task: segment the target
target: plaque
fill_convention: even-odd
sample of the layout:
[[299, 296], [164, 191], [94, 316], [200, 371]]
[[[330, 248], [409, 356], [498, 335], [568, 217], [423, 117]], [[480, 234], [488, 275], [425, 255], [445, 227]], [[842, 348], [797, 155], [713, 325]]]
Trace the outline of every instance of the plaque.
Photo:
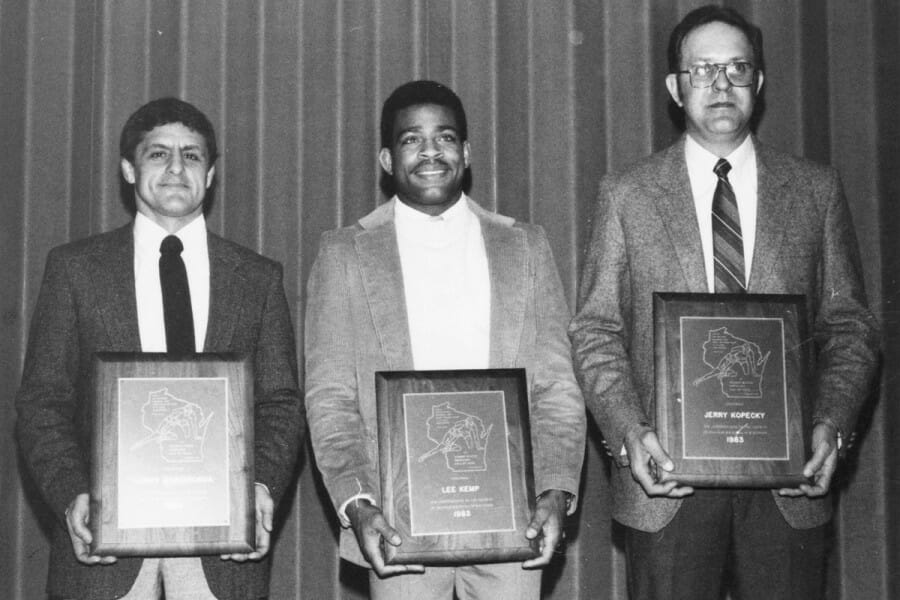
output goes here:
[[248, 358], [232, 354], [199, 354], [184, 358], [168, 358], [166, 354], [138, 353], [97, 353], [93, 363], [93, 386], [94, 398], [91, 473], [91, 554], [106, 556], [168, 556], [241, 553], [251, 552], [255, 545], [255, 493], [253, 489], [253, 379]]
[[766, 488], [795, 487], [808, 481], [801, 472], [809, 457], [811, 354], [803, 295], [710, 294], [655, 293], [654, 298], [656, 401], [657, 434], [676, 466], [673, 472], [658, 471], [660, 481], [672, 480], [698, 487], [743, 487]]
[[399, 547], [383, 544], [386, 564], [462, 564], [521, 561], [538, 556], [538, 541], [525, 538], [525, 530], [535, 506], [532, 467], [526, 373], [524, 369], [376, 372], [376, 383], [382, 498], [382, 508], [387, 521], [399, 532], [403, 542]]

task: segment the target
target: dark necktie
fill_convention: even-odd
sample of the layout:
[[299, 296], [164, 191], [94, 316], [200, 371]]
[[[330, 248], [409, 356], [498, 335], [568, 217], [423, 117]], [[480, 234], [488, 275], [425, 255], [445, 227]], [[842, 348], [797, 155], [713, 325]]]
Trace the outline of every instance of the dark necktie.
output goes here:
[[167, 349], [167, 353], [182, 354], [195, 352], [194, 330], [189, 287], [184, 263], [180, 255], [183, 249], [182, 242], [175, 235], [169, 235], [161, 242], [159, 265], [160, 280], [162, 292]]
[[739, 213], [733, 189], [727, 177], [731, 167], [727, 160], [721, 158], [714, 167], [714, 171], [718, 178], [718, 182], [714, 194], [712, 209], [712, 221], [715, 287], [716, 293], [741, 293], [746, 291], [745, 284], [743, 246]]

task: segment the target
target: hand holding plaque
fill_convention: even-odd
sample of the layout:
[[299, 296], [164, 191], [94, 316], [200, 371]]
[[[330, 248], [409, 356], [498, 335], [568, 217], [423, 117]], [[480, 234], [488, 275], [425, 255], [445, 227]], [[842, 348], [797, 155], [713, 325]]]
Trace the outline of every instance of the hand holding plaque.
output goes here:
[[803, 496], [814, 498], [823, 496], [828, 493], [833, 475], [836, 470], [840, 445], [838, 431], [832, 426], [823, 422], [815, 424], [811, 435], [813, 455], [804, 468], [804, 475], [809, 479], [809, 483], [803, 482], [796, 488], [783, 488], [779, 490], [779, 495], [796, 497]]
[[386, 564], [384, 548], [389, 545], [393, 547], [401, 546], [402, 540], [401, 536], [386, 520], [380, 508], [373, 506], [368, 500], [360, 499], [347, 505], [346, 512], [363, 556], [379, 576], [383, 577], [410, 572], [424, 572], [424, 566], [411, 564]]
[[809, 483], [804, 471], [809, 451], [809, 377], [811, 369], [804, 296], [779, 295], [658, 293], [654, 295], [657, 430], [660, 443], [674, 462], [674, 471], [658, 471], [659, 480], [698, 486], [729, 487], [798, 488]]
[[540, 555], [523, 562], [522, 567], [526, 569], [541, 568], [549, 565], [554, 555], [562, 546], [565, 542], [564, 524], [570, 502], [568, 493], [561, 490], [551, 489], [543, 493], [538, 497], [533, 516], [525, 532], [526, 539], [538, 541]]
[[[671, 478], [667, 474], [675, 469], [675, 465], [666, 451], [662, 446], [655, 430], [648, 425], [642, 423], [630, 430], [626, 436], [624, 443], [633, 477], [641, 486], [648, 496], [664, 496], [672, 498], [680, 498], [693, 493], [693, 488], [679, 484], [679, 482]], [[661, 477], [660, 470], [664, 472]]]
[[95, 401], [93, 431], [90, 508], [91, 556], [166, 556], [219, 554], [241, 561], [264, 555], [265, 549], [253, 548], [257, 540], [268, 543], [268, 531], [256, 532], [256, 515], [265, 516], [265, 501], [257, 502], [254, 490], [252, 391], [253, 379], [249, 360], [245, 356], [209, 353], [174, 359], [164, 354], [103, 352], [95, 354], [93, 380]]
[[67, 529], [76, 559], [83, 564], [89, 565], [98, 564], [111, 564], [117, 561], [116, 556], [100, 556], [91, 552], [93, 536], [88, 526], [90, 519], [90, 495], [82, 492], [67, 507], [65, 514]]
[[534, 508], [534, 494], [525, 371], [521, 369], [493, 369], [485, 370], [378, 372], [376, 379], [383, 515], [401, 536], [401, 545], [383, 544], [386, 564], [451, 564], [516, 561], [537, 557], [539, 541], [524, 536]]
[[271, 534], [274, 524], [274, 502], [269, 491], [264, 485], [257, 483], [254, 485], [255, 497], [255, 546], [247, 551], [220, 555], [221, 560], [232, 560], [236, 562], [253, 561], [261, 560], [269, 551], [271, 540]]

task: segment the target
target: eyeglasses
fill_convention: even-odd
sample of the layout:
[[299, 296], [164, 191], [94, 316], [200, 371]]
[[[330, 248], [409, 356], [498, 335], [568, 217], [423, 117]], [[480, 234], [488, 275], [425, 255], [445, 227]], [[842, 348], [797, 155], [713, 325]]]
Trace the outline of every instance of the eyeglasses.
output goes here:
[[745, 61], [735, 61], [727, 63], [700, 63], [690, 66], [688, 70], [677, 71], [677, 74], [688, 74], [691, 86], [700, 89], [709, 87], [718, 79], [719, 72], [724, 71], [728, 82], [734, 87], [749, 87], [753, 82], [756, 70], [752, 63]]

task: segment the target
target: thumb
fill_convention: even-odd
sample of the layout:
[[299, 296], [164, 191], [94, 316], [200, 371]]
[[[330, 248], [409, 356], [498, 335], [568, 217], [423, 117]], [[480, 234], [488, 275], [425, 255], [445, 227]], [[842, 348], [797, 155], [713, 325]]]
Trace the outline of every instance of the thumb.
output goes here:
[[657, 435], [651, 431], [650, 435], [644, 435], [643, 442], [646, 450], [650, 455], [654, 462], [661, 468], [666, 471], [672, 471], [674, 468], [674, 463], [659, 442]]

